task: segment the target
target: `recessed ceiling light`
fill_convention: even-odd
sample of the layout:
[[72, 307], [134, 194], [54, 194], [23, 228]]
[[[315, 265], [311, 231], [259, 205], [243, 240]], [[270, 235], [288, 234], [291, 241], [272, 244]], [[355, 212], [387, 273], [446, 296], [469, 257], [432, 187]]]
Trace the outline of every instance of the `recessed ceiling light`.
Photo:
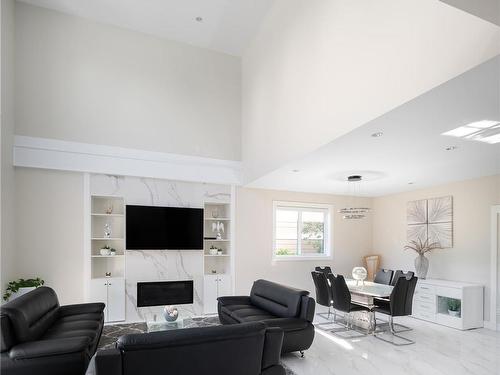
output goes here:
[[457, 149], [459, 147], [455, 146], [448, 146], [444, 149], [447, 151], [452, 151]]
[[408, 185], [413, 185], [415, 183], [413, 182], [408, 182]]
[[293, 169], [292, 171], [293, 173], [297, 173], [301, 171], [298, 169]]
[[198, 22], [202, 22], [203, 20], [203, 18], [199, 16], [194, 19]]
[[384, 133], [382, 132], [376, 132], [372, 134], [371, 133], [371, 137], [377, 138], [383, 136]]

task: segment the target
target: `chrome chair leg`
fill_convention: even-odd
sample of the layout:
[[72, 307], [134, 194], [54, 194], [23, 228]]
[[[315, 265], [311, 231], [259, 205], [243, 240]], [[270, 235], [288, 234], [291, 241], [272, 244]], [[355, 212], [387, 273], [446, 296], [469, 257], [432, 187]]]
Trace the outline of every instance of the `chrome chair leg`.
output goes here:
[[[362, 332], [361, 332], [354, 327], [353, 322], [352, 315], [349, 313], [345, 313], [344, 316], [345, 324], [340, 323], [336, 323], [336, 314], [334, 309], [334, 323], [339, 324], [343, 326], [343, 328], [328, 329], [330, 330], [328, 331], [344, 339], [349, 339], [360, 338], [366, 336], [366, 334]], [[346, 332], [354, 332], [358, 334], [356, 335], [349, 335], [349, 337], [344, 336], [339, 333], [344, 333]]]
[[[389, 326], [389, 331], [394, 339], [394, 337], [395, 337], [403, 341], [403, 343], [395, 343], [394, 340], [389, 340], [381, 336], [374, 333], [374, 337], [382, 341], [387, 342], [395, 346], [404, 346], [408, 345], [415, 344], [415, 341], [402, 336], [397, 334], [398, 333], [394, 328], [394, 324], [392, 315], [391, 317], [390, 315], [388, 324]], [[386, 332], [388, 331], [384, 331], [382, 332]]]
[[[395, 333], [401, 333], [406, 332], [413, 331], [413, 328], [397, 323], [393, 323], [393, 328]], [[382, 319], [378, 319], [379, 321], [383, 322], [378, 324], [380, 328], [379, 332], [385, 331], [389, 331], [390, 329], [389, 325], [390, 325], [389, 321], [386, 321]], [[402, 327], [402, 329], [397, 329], [397, 327]], [[377, 319], [376, 317], [375, 320], [377, 320]], [[385, 329], [383, 328], [386, 327]]]
[[[330, 320], [331, 311], [331, 307], [329, 305], [328, 310], [328, 312], [324, 313], [318, 313], [315, 315], [317, 315], [327, 320]], [[325, 316], [326, 314], [326, 318]]]

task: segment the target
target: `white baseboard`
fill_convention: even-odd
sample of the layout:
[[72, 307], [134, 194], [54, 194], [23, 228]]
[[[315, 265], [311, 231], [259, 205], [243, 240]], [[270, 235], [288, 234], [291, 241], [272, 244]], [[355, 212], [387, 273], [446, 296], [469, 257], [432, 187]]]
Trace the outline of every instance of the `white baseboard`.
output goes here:
[[14, 143], [14, 166], [49, 169], [126, 176], [167, 179], [185, 181], [241, 185], [241, 162], [237, 161], [215, 159], [133, 149], [102, 145], [63, 141], [59, 140], [15, 135]]
[[490, 329], [493, 331], [500, 331], [500, 322], [498, 319], [497, 322], [499, 323], [495, 324], [495, 323], [485, 319], [483, 327], [489, 329]]

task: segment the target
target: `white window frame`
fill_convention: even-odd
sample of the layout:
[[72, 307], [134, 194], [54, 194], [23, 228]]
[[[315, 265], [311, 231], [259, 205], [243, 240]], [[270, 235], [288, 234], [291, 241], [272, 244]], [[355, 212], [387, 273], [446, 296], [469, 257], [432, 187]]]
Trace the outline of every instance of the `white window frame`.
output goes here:
[[[300, 202], [280, 201], [273, 201], [273, 222], [272, 255], [272, 261], [299, 261], [322, 260], [331, 260], [333, 251], [332, 242], [333, 205], [328, 204]], [[276, 245], [276, 210], [279, 208], [285, 208], [287, 207], [292, 208], [297, 208], [311, 211], [318, 210], [324, 211], [326, 208], [327, 212], [325, 216], [325, 221], [324, 226], [325, 230], [324, 235], [324, 245], [325, 253], [316, 255], [275, 255]], [[298, 234], [301, 234], [301, 221], [299, 221]], [[302, 240], [299, 235], [298, 237], [299, 247]]]

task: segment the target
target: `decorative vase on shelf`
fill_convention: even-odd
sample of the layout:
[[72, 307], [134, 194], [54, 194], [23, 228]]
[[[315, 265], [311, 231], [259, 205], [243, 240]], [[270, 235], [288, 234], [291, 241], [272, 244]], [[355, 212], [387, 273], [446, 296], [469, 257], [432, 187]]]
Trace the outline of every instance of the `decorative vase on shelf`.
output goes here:
[[110, 238], [111, 236], [111, 227], [109, 223], [105, 223], [104, 228], [104, 237], [106, 238]]
[[419, 279], [424, 279], [426, 278], [429, 266], [429, 260], [422, 254], [415, 258], [414, 262], [416, 274]]

